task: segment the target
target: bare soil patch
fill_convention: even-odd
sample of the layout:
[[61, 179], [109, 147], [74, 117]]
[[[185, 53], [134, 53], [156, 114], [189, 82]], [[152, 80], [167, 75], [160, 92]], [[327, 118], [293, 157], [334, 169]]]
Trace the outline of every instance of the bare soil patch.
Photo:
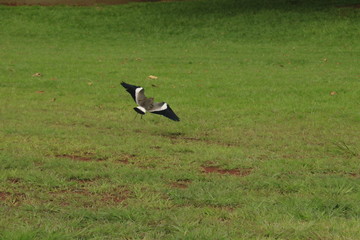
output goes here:
[[170, 187], [184, 189], [188, 188], [188, 185], [187, 185], [183, 183], [174, 182], [174, 183], [169, 184], [172, 186]]
[[111, 205], [115, 205], [124, 201], [130, 197], [131, 191], [124, 187], [120, 187], [112, 190], [108, 192], [99, 193], [91, 192], [85, 188], [79, 188], [67, 189], [59, 190], [54, 192], [50, 192], [52, 197], [50, 201], [57, 203], [63, 206], [75, 205], [80, 203], [84, 207], [93, 207]]
[[11, 194], [8, 192], [0, 192], [0, 201], [4, 201], [9, 197], [10, 197]]
[[115, 161], [123, 164], [133, 164], [133, 163], [129, 161], [137, 156], [134, 154], [125, 154], [125, 155], [120, 158]]
[[76, 182], [80, 184], [92, 184], [96, 182], [96, 181], [100, 179], [99, 177], [93, 178], [84, 179], [80, 179], [75, 177], [71, 177], [70, 179], [69, 177], [69, 181]]
[[61, 155], [56, 155], [56, 157], [61, 158], [66, 158], [79, 161], [95, 161], [93, 160], [98, 161], [102, 161], [107, 159], [104, 158], [94, 158], [92, 155], [88, 154], [87, 154], [83, 156], [79, 155], [63, 154], [59, 154]]
[[130, 163], [128, 159], [121, 159], [116, 161], [119, 162], [123, 164], [130, 164]]
[[89, 161], [93, 160], [89, 157], [80, 156], [74, 155], [70, 155], [64, 154], [62, 155], [56, 155], [56, 157], [62, 158], [66, 158], [74, 160], [83, 161]]
[[226, 143], [221, 141], [211, 140], [193, 137], [187, 137], [182, 133], [169, 133], [167, 134], [160, 134], [160, 136], [166, 137], [172, 140], [172, 143], [176, 144], [176, 141], [181, 140], [187, 142], [198, 142], [210, 145], [216, 145], [228, 147], [235, 147], [238, 145], [234, 143]]
[[215, 166], [203, 166], [202, 168], [202, 172], [207, 173], [212, 173], [225, 174], [241, 176], [246, 176], [250, 174], [252, 170], [253, 169], [239, 169], [241, 168], [235, 169], [223, 169], [219, 167]]
[[114, 192], [104, 194], [102, 197], [102, 201], [109, 203], [120, 203], [126, 200], [131, 195], [131, 191], [124, 189], [117, 189], [113, 191]]
[[16, 177], [12, 178], [9, 178], [7, 179], [10, 183], [17, 184], [21, 182], [21, 179], [19, 178], [14, 178]]
[[360, 178], [360, 174], [356, 173], [349, 173], [349, 175], [353, 178]]
[[14, 206], [18, 206], [19, 205], [25, 200], [26, 196], [24, 193], [12, 193], [8, 192], [0, 191], [0, 201], [7, 201], [10, 205]]
[[178, 181], [170, 183], [169, 185], [174, 188], [183, 189], [184, 189], [188, 188], [191, 183], [191, 181], [189, 180], [178, 180]]

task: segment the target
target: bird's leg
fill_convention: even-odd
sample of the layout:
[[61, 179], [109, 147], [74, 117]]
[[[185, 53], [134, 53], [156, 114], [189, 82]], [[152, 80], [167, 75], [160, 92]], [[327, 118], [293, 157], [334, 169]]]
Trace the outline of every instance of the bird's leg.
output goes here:
[[141, 121], [143, 116], [144, 115], [141, 115]]
[[136, 113], [134, 120], [135, 120], [138, 115], [138, 113]]

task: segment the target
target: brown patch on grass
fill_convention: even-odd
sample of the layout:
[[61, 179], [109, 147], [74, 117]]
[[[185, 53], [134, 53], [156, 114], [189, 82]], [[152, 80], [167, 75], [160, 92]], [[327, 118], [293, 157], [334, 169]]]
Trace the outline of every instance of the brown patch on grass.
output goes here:
[[178, 181], [170, 183], [169, 185], [174, 188], [183, 189], [185, 189], [189, 187], [189, 183], [190, 185], [192, 181], [190, 180], [178, 180]]
[[250, 174], [252, 170], [253, 169], [223, 169], [219, 167], [215, 166], [202, 166], [202, 171], [205, 173], [212, 173], [225, 174], [241, 176], [246, 176]]
[[13, 193], [1, 191], [0, 194], [0, 201], [5, 201], [10, 204], [8, 205], [16, 206], [20, 205], [23, 200], [25, 200], [26, 196], [24, 193]]
[[121, 159], [116, 161], [119, 162], [123, 164], [130, 164], [130, 163], [128, 159]]
[[83, 156], [79, 155], [65, 154], [58, 154], [60, 155], [55, 155], [55, 157], [62, 158], [72, 159], [73, 160], [86, 162], [91, 161], [103, 161], [107, 159], [105, 158], [96, 158], [90, 154], [84, 154]]
[[313, 174], [321, 174], [325, 176], [339, 176], [353, 178], [360, 178], [360, 173], [350, 172], [342, 172], [336, 171], [326, 170], [324, 171], [319, 173], [317, 172], [310, 172]]
[[103, 194], [101, 200], [107, 203], [120, 203], [126, 200], [131, 195], [131, 191], [128, 191], [130, 190], [119, 188], [121, 189], [116, 189], [113, 191], [112, 192]]
[[8, 192], [0, 192], [0, 201], [4, 201], [10, 197], [12, 195]]
[[349, 173], [350, 176], [354, 178], [360, 178], [360, 174], [358, 173]]
[[190, 204], [188, 203], [176, 204], [177, 207], [190, 208], [202, 209], [205, 207], [214, 209], [220, 211], [230, 212], [234, 212], [240, 205], [236, 204], [226, 205], [218, 205], [214, 204], [202, 203], [195, 202]]
[[63, 195], [70, 194], [78, 194], [86, 196], [90, 196], [92, 194], [86, 189], [78, 188], [75, 188], [71, 189], [65, 189], [52, 192], [50, 192], [50, 194], [55, 195], [60, 195], [65, 194]]
[[170, 184], [171, 186], [171, 187], [175, 188], [184, 189], [188, 188], [188, 185], [183, 183], [182, 183], [175, 182]]
[[103, 206], [116, 205], [123, 202], [130, 197], [131, 191], [124, 187], [119, 187], [107, 192], [91, 192], [85, 188], [77, 188], [65, 189], [52, 192], [48, 193], [52, 196], [50, 202], [63, 206], [75, 205], [79, 205], [83, 207], [99, 207]]
[[92, 161], [92, 158], [85, 156], [71, 155], [65, 154], [61, 154], [63, 155], [56, 155], [56, 157], [62, 158], [66, 158], [74, 160], [83, 161]]
[[134, 158], [137, 156], [134, 154], [126, 154], [124, 155], [119, 159], [115, 161], [122, 163], [123, 164], [132, 164], [129, 160]]
[[211, 140], [199, 138], [193, 137], [185, 137], [183, 133], [169, 133], [167, 134], [160, 134], [161, 136], [166, 137], [172, 140], [182, 140], [188, 142], [201, 142], [210, 145], [217, 145], [229, 147], [234, 147], [238, 145], [234, 143], [226, 143], [224, 142]]
[[93, 197], [93, 194], [86, 189], [80, 188], [75, 188], [71, 189], [65, 189], [52, 192], [49, 193], [51, 196], [49, 200], [51, 202], [57, 204], [61, 206], [67, 206], [77, 204], [81, 204], [81, 206], [86, 207], [92, 207], [97, 204], [96, 203], [96, 198]]
[[21, 179], [19, 178], [11, 177], [7, 179], [9, 182], [15, 184], [20, 183]]
[[171, 137], [169, 138], [174, 138], [179, 137], [184, 135], [184, 133], [180, 132], [169, 132], [165, 134], [161, 134], [164, 136]]
[[101, 178], [97, 177], [93, 178], [88, 178], [80, 179], [75, 177], [71, 177], [70, 176], [69, 181], [79, 182], [77, 183], [85, 184], [89, 184], [94, 183]]
[[145, 162], [133, 161], [131, 160], [137, 157], [137, 155], [131, 154], [125, 154], [127, 155], [123, 155], [120, 159], [114, 160], [117, 162], [126, 165], [130, 165], [133, 167], [144, 169], [154, 169], [155, 167], [154, 163], [152, 162]]

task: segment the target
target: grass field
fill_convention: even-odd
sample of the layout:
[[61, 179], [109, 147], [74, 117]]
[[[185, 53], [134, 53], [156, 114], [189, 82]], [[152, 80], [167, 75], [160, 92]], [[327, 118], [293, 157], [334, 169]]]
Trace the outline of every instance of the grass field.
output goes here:
[[[347, 7], [355, 1], [273, 1], [271, 6], [268, 1], [202, 0], [181, 2], [143, 3], [114, 6], [72, 7], [0, 7], [0, 239], [290, 239], [360, 239], [360, 55], [359, 8]], [[147, 114], [141, 121], [132, 109], [136, 105], [120, 85], [121, 81], [144, 87], [146, 95], [168, 102], [182, 120], [176, 123], [161, 116]], [[149, 79], [148, 75], [155, 75], [159, 79]]]

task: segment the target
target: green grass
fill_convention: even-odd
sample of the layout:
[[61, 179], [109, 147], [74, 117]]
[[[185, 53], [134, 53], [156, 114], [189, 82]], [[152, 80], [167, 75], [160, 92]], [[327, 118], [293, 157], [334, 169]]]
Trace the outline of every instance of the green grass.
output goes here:
[[[359, 9], [344, 6], [355, 2], [347, 1], [277, 1], [271, 5], [266, 1], [213, 0], [86, 7], [0, 7], [0, 215], [0, 239], [302, 239], [360, 239], [360, 151], [359, 134], [360, 130]], [[153, 96], [159, 101], [167, 101], [182, 120], [178, 123], [156, 115], [146, 115], [143, 120], [135, 119], [134, 102], [120, 85], [121, 81], [143, 86], [147, 96]], [[214, 167], [212, 173], [205, 173], [205, 167]], [[149, 74], [158, 76], [157, 80], [148, 79]]]

